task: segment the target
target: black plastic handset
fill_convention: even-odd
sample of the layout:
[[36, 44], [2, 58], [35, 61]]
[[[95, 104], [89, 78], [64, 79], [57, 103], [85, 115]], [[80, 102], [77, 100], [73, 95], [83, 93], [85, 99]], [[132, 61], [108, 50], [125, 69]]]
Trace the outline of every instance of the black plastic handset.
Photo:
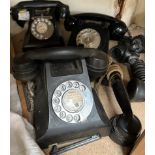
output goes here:
[[65, 24], [65, 28], [68, 30], [73, 30], [74, 26], [75, 27], [83, 21], [90, 21], [94, 22], [92, 21], [106, 23], [109, 25], [107, 25], [110, 33], [110, 39], [115, 40], [120, 40], [128, 30], [128, 29], [125, 23], [122, 21], [118, 19], [107, 15], [95, 13], [80, 13], [82, 14], [77, 14], [70, 16], [69, 15], [67, 19], [66, 17]]
[[15, 57], [14, 61], [13, 68], [14, 77], [19, 80], [26, 81], [28, 81], [32, 79], [37, 76], [38, 70], [38, 66], [41, 62], [39, 61], [45, 62], [49, 62], [47, 61], [53, 62], [64, 63], [67, 61], [73, 60], [75, 61], [81, 59], [85, 59], [86, 57], [86, 61], [91, 81], [101, 76], [105, 73], [107, 69], [109, 64], [109, 60], [107, 55], [101, 51], [99, 50], [94, 49], [74, 48], [70, 47], [72, 48], [67, 47], [69, 48], [47, 48], [43, 50], [42, 49], [38, 49], [34, 51], [28, 51]]
[[112, 88], [119, 105], [122, 110], [123, 113], [119, 115], [117, 115], [111, 118], [111, 122], [112, 126], [110, 134], [110, 138], [118, 144], [126, 146], [133, 145], [135, 141], [136, 141], [140, 134], [141, 128], [141, 123], [139, 119], [134, 115], [130, 104], [129, 97], [126, 90], [123, 82], [121, 76], [121, 74], [115, 71], [116, 72], [111, 73], [109, 80], [110, 80], [111, 86]]
[[[46, 13], [45, 9], [46, 11], [46, 8], [48, 13], [48, 8], [51, 9], [55, 9], [55, 18], [57, 19], [61, 18], [65, 18], [66, 16], [69, 12], [69, 7], [66, 5], [58, 1], [22, 1], [24, 2], [19, 2], [18, 4], [11, 8], [11, 13], [12, 17], [19, 25], [23, 27], [26, 21], [29, 21], [31, 17], [33, 17], [35, 10], [37, 10], [38, 8], [38, 13], [40, 13], [39, 11], [42, 10], [44, 10]], [[19, 16], [23, 16], [19, 13], [24, 14], [25, 12], [25, 17], [21, 17]], [[53, 12], [49, 12], [52, 13], [54, 16]], [[42, 16], [42, 11], [41, 14]]]

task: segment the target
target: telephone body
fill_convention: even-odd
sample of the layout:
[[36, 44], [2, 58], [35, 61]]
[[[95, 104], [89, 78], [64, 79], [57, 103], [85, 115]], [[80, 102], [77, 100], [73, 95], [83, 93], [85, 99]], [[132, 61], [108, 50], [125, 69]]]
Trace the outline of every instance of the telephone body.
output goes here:
[[68, 45], [73, 46], [82, 46], [86, 48], [97, 48], [103, 50], [104, 52], [108, 52], [109, 40], [118, 40], [122, 39], [125, 34], [128, 30], [128, 29], [125, 23], [124, 22], [110, 16], [96, 13], [80, 13], [82, 14], [78, 14], [67, 16], [67, 18], [65, 20], [65, 26], [66, 30], [71, 31], [71, 35], [69, 40]]
[[24, 26], [25, 22], [29, 22], [28, 27], [28, 28], [24, 41], [23, 50], [26, 51], [30, 49], [39, 48], [49, 47], [54, 46], [64, 46], [64, 40], [59, 31], [58, 30], [58, 24], [60, 19], [64, 19], [68, 13], [69, 9], [68, 6], [58, 1], [22, 1], [24, 2], [20, 2], [15, 6], [11, 8], [11, 13], [12, 17], [17, 23], [19, 25], [22, 27]]
[[97, 134], [103, 137], [109, 135], [110, 127], [110, 123], [108, 118], [103, 108], [95, 91], [91, 87], [88, 73], [89, 71], [88, 67], [90, 62], [86, 59], [97, 59], [99, 54], [103, 60], [102, 56], [106, 54], [101, 51], [92, 49], [64, 48], [46, 48], [45, 50], [29, 51], [26, 52], [22, 55], [18, 56], [14, 59], [13, 72], [15, 78], [22, 81], [32, 81], [35, 83], [34, 102], [34, 124], [36, 131], [36, 139], [41, 148], [46, 148], [49, 144], [60, 143], [70, 140], [87, 137], [92, 135]]

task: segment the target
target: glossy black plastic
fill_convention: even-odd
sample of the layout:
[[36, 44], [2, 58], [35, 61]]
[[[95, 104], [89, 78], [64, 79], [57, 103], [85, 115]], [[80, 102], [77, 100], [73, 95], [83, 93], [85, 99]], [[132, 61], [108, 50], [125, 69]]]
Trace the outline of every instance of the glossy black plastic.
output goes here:
[[105, 58], [105, 54], [100, 50], [87, 48], [68, 47], [55, 47], [51, 48], [45, 48], [44, 50], [42, 49], [30, 50], [25, 53], [24, 54], [25, 57], [31, 60], [62, 60], [66, 60], [79, 59], [89, 57], [96, 57], [100, 56], [102, 60], [103, 59]]

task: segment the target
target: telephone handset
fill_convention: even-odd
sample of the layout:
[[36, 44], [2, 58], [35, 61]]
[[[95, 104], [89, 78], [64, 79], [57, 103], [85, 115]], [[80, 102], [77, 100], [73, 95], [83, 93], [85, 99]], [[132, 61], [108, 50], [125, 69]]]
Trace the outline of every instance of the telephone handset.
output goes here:
[[24, 2], [20, 2], [15, 6], [11, 8], [11, 13], [12, 17], [17, 23], [19, 25], [22, 27], [24, 26], [25, 22], [29, 22], [28, 30], [26, 35], [25, 37], [24, 46], [23, 48], [25, 51], [34, 48], [48, 47], [55, 46], [62, 46], [64, 45], [64, 41], [60, 34], [59, 34], [57, 26], [58, 21], [62, 18], [62, 19], [66, 17], [69, 12], [69, 7], [66, 5], [58, 1], [22, 1]]
[[71, 31], [72, 31], [71, 34], [68, 44], [72, 46], [83, 46], [86, 48], [96, 48], [101, 49], [106, 52], [108, 51], [108, 44], [109, 40], [118, 40], [122, 39], [125, 34], [128, 30], [128, 29], [125, 23], [124, 22], [110, 16], [96, 13], [80, 13], [82, 14], [78, 14], [67, 16], [67, 18], [65, 20], [65, 26], [66, 30]]
[[138, 117], [134, 115], [130, 102], [128, 94], [123, 82], [123, 73], [120, 67], [116, 64], [112, 64], [107, 72], [107, 78], [111, 86], [117, 101], [122, 111], [122, 114], [117, 115], [111, 118], [111, 125], [112, 125], [109, 137], [115, 142], [118, 144], [125, 146], [132, 146], [140, 135], [141, 129], [142, 128], [141, 123]]
[[22, 81], [32, 81], [35, 83], [34, 100], [34, 124], [36, 131], [36, 138], [38, 143], [42, 148], [54, 143], [58, 143], [78, 138], [82, 138], [97, 134], [101, 136], [108, 136], [110, 129], [110, 125], [109, 120], [94, 90], [92, 90], [90, 83], [88, 72], [105, 72], [105, 68], [101, 68], [93, 63], [92, 64], [93, 60], [99, 62], [107, 67], [108, 61], [106, 54], [101, 51], [93, 49], [75, 48], [47, 48], [44, 50], [38, 49], [34, 51], [28, 51], [22, 54], [15, 57], [13, 67], [13, 73], [15, 78]]

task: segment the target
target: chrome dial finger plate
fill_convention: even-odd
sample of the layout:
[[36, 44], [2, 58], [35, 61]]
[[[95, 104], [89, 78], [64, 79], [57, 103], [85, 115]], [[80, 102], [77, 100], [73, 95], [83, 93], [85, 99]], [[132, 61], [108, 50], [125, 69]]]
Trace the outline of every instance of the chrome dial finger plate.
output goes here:
[[92, 110], [94, 102], [93, 97], [91, 92], [87, 86], [81, 82], [74, 80], [70, 80], [62, 83], [56, 88], [52, 96], [52, 107], [56, 115], [62, 120], [69, 123], [78, 123], [83, 121], [87, 119], [87, 118], [90, 114]]

